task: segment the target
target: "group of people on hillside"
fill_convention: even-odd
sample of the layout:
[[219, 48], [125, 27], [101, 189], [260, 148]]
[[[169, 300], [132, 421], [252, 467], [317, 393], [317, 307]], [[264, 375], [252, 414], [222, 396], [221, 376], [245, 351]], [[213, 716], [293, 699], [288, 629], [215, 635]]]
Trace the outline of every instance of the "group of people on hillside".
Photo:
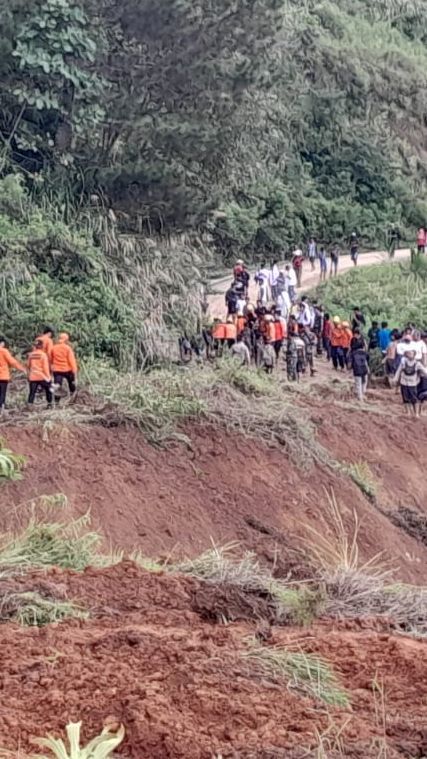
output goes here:
[[10, 352], [5, 338], [0, 337], [0, 412], [4, 411], [6, 402], [9, 383], [11, 379], [11, 371], [15, 370], [23, 373], [27, 376], [29, 388], [28, 399], [28, 408], [32, 410], [38, 391], [44, 392], [48, 408], [52, 408], [54, 401], [57, 405], [64, 394], [64, 382], [68, 383], [68, 389], [71, 396], [76, 392], [77, 363], [74, 351], [69, 342], [69, 335], [62, 331], [55, 340], [54, 330], [50, 327], [45, 327], [42, 332], [35, 340], [31, 351], [29, 352], [25, 366], [15, 357]]
[[281, 358], [285, 360], [288, 379], [295, 382], [306, 374], [315, 375], [315, 358], [324, 356], [336, 372], [351, 371], [354, 377], [355, 394], [360, 401], [366, 397], [370, 364], [374, 352], [380, 352], [385, 372], [391, 383], [400, 386], [403, 401], [409, 413], [420, 414], [422, 404], [427, 398], [427, 333], [417, 330], [415, 325], [409, 325], [404, 330], [390, 329], [387, 323], [373, 321], [368, 330], [363, 312], [357, 306], [348, 320], [335, 316], [331, 317], [320, 303], [297, 295], [298, 280], [294, 264], [287, 264], [282, 273], [276, 262], [270, 267], [263, 266], [256, 272], [257, 300], [252, 302], [249, 293], [250, 275], [242, 260], [238, 260], [233, 271], [234, 280], [225, 295], [226, 319], [215, 319], [211, 329], [204, 334], [208, 355], [221, 355], [227, 352], [244, 365], [254, 364], [270, 373], [280, 364]]

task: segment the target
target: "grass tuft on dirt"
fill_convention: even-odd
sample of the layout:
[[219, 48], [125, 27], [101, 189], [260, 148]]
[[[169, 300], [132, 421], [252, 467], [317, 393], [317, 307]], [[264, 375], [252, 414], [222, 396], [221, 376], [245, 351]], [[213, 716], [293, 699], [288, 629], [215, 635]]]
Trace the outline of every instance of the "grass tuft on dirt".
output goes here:
[[9, 621], [14, 621], [23, 626], [35, 626], [40, 627], [69, 618], [87, 619], [89, 615], [86, 611], [72, 602], [50, 598], [45, 598], [37, 592], [28, 591], [26, 592], [12, 593], [2, 598], [0, 609], [0, 620], [4, 622]]
[[287, 681], [289, 687], [300, 693], [321, 701], [331, 706], [347, 707], [349, 703], [348, 695], [340, 686], [330, 666], [321, 659], [301, 651], [295, 652], [279, 646], [261, 646], [250, 639], [248, 649], [243, 655], [251, 664], [258, 673], [265, 677], [273, 680], [282, 679]]
[[377, 483], [367, 462], [363, 461], [359, 461], [351, 464], [344, 465], [343, 471], [349, 476], [366, 496], [371, 499], [375, 499], [378, 488]]

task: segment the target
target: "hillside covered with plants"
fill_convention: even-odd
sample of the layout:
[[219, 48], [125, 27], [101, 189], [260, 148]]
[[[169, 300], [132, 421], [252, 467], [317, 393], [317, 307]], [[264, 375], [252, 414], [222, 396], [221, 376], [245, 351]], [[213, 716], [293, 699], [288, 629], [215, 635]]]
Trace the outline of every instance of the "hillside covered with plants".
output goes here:
[[197, 229], [209, 232], [224, 255], [241, 246], [249, 254], [286, 247], [313, 232], [326, 241], [346, 237], [355, 227], [369, 243], [382, 240], [390, 224], [397, 221], [407, 230], [427, 221], [426, 187], [427, 7], [418, 0], [339, 0], [308, 0], [303, 5], [297, 0], [196, 0], [141, 1], [131, 0], [37, 0], [32, 5], [12, 0], [2, 14], [0, 33], [0, 129], [3, 172], [20, 172], [36, 202], [52, 202], [68, 224], [90, 203], [115, 210], [122, 231], [155, 234]]

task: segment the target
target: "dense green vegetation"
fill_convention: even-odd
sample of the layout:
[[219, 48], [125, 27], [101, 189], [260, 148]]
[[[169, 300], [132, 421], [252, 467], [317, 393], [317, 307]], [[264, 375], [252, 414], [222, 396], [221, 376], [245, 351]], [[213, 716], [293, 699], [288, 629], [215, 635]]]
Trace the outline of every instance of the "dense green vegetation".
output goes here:
[[427, 220], [425, 159], [424, 153], [427, 80], [427, 7], [417, 0], [339, 0], [308, 0], [303, 5], [297, 0], [196, 0], [121, 0], [38, 0], [30, 6], [20, 0], [10, 0], [0, 29], [0, 126], [4, 167], [12, 164], [25, 174], [33, 193], [58, 202], [70, 216], [96, 194], [97, 202], [122, 211], [121, 225], [128, 230], [161, 231], [208, 227], [223, 252], [241, 245], [249, 252], [286, 246], [313, 231], [326, 240], [346, 236], [355, 226], [370, 241], [381, 239], [392, 221], [411, 227]]
[[387, 320], [391, 327], [402, 328], [411, 322], [423, 329], [427, 329], [427, 262], [423, 257], [411, 264], [391, 264], [355, 269], [336, 279], [331, 280], [317, 289], [316, 293], [331, 314], [349, 318], [352, 310], [355, 306], [360, 306], [368, 319]]
[[356, 228], [365, 242], [383, 241], [391, 224], [398, 221], [404, 234], [413, 239], [415, 227], [427, 221], [425, 152], [427, 73], [427, 7], [416, 0], [339, 0], [235, 0], [120, 0], [36, 0], [33, 4], [11, 0], [2, 14], [0, 36], [0, 303], [10, 316], [4, 329], [17, 347], [26, 348], [37, 329], [46, 321], [70, 330], [83, 355], [110, 356], [118, 366], [137, 367], [168, 355], [178, 333], [195, 330], [200, 313], [201, 287], [213, 250], [227, 262], [241, 250], [247, 258], [277, 253], [314, 234], [326, 242], [343, 239]]

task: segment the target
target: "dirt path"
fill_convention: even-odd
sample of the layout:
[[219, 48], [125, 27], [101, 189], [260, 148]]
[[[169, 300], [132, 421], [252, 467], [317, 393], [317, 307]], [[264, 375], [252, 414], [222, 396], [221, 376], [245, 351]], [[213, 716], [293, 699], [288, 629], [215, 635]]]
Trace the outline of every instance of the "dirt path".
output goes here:
[[[224, 295], [231, 282], [232, 275], [225, 277], [213, 281], [212, 285], [213, 291], [209, 298], [209, 307], [211, 318], [222, 318], [225, 313]], [[316, 261], [316, 270], [312, 272], [310, 263], [306, 260], [303, 271], [301, 292], [316, 286], [319, 281], [319, 267]], [[378, 265], [388, 261], [388, 253], [384, 251], [374, 251], [359, 255], [359, 261], [358, 266]], [[341, 256], [339, 266], [339, 274], [343, 274], [353, 268], [353, 264], [349, 256]], [[401, 249], [396, 251], [395, 256], [396, 262], [410, 258], [410, 249]], [[256, 301], [256, 286], [254, 282], [254, 278], [255, 270], [251, 270], [251, 282], [249, 295], [254, 302]]]

